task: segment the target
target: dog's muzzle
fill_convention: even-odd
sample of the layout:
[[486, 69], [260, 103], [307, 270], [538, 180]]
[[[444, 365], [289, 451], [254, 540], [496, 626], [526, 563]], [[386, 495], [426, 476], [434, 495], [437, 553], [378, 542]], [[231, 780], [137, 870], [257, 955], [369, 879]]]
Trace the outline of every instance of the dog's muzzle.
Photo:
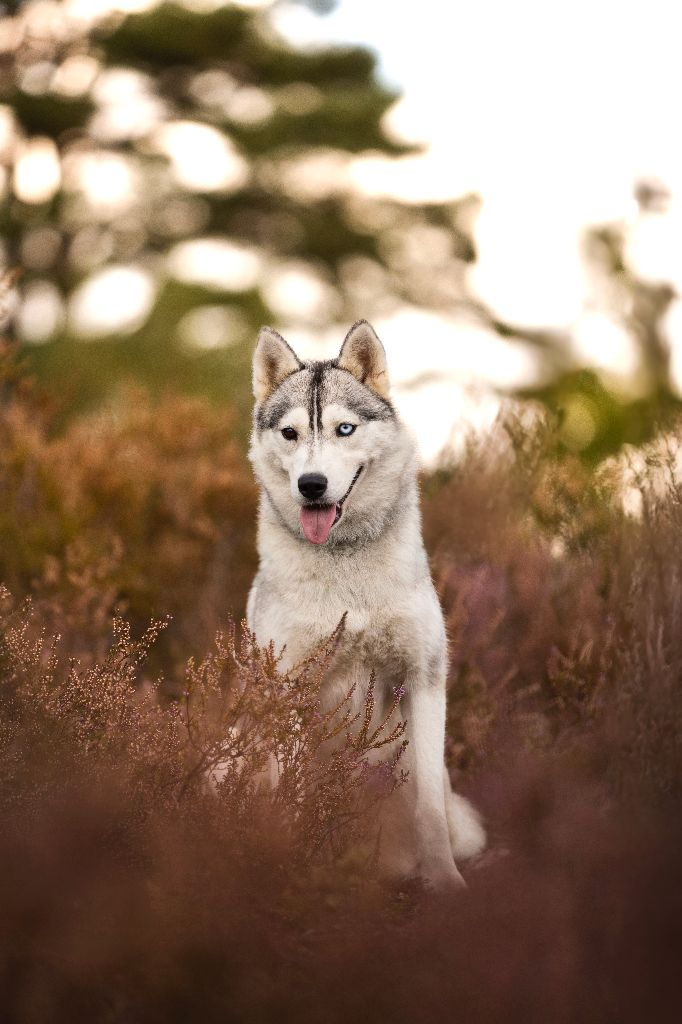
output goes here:
[[[303, 532], [307, 540], [314, 544], [324, 544], [327, 540], [332, 529], [338, 522], [342, 516], [344, 504], [356, 483], [364, 467], [362, 464], [356, 472], [347, 491], [336, 504], [325, 504], [318, 502], [313, 502], [301, 508], [300, 513], [300, 521]], [[302, 480], [307, 485], [306, 477], [315, 477], [324, 482], [324, 487], [326, 491], [327, 479], [320, 474], [304, 474], [299, 480], [299, 489], [305, 497], [306, 492], [301, 485]]]

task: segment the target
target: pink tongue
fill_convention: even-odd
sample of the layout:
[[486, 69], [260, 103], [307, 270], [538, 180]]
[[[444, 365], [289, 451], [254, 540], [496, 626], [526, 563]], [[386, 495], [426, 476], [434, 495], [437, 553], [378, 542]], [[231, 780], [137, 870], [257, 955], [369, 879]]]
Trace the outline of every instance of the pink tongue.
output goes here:
[[300, 520], [303, 531], [306, 537], [313, 544], [324, 544], [328, 537], [336, 516], [336, 505], [315, 508], [303, 507], [300, 512]]

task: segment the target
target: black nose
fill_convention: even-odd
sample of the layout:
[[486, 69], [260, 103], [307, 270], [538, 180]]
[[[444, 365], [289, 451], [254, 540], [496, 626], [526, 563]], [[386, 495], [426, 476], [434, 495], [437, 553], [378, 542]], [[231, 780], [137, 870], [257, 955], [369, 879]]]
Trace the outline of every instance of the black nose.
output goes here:
[[328, 481], [326, 477], [319, 473], [305, 473], [298, 478], [298, 488], [302, 495], [309, 501], [320, 501], [326, 490]]

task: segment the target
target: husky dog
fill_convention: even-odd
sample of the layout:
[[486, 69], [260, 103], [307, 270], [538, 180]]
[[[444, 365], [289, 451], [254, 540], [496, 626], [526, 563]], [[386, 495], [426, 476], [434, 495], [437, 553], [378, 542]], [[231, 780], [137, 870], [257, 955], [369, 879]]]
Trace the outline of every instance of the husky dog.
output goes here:
[[332, 707], [355, 683], [358, 700], [364, 702], [371, 669], [376, 675], [377, 718], [382, 717], [396, 687], [405, 689], [399, 709], [407, 724], [409, 782], [383, 805], [379, 856], [386, 873], [396, 876], [418, 875], [431, 886], [464, 884], [455, 862], [480, 852], [486, 841], [477, 813], [464, 798], [452, 792], [444, 761], [447, 656], [445, 627], [422, 543], [414, 444], [391, 404], [385, 352], [371, 325], [362, 319], [351, 328], [336, 360], [302, 362], [283, 338], [271, 328], [262, 328], [253, 359], [253, 385], [256, 402], [250, 456], [261, 491], [258, 536], [260, 564], [248, 601], [247, 622], [261, 645], [273, 641], [286, 669], [300, 662], [346, 618], [341, 648], [324, 686], [322, 700]]

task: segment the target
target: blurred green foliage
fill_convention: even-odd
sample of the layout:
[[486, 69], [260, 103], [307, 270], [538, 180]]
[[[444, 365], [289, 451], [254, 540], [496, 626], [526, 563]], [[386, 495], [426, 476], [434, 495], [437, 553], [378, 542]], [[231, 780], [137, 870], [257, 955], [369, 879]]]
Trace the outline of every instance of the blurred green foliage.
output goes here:
[[[61, 396], [65, 416], [108, 400], [128, 377], [158, 392], [169, 386], [249, 403], [249, 389], [244, 387], [250, 344], [263, 322], [312, 328], [389, 310], [401, 301], [434, 303], [439, 297], [424, 292], [422, 258], [409, 243], [416, 228], [436, 229], [449, 240], [442, 263], [456, 272], [473, 256], [473, 245], [460, 221], [461, 203], [414, 205], [359, 197], [346, 180], [350, 156], [367, 151], [393, 156], [411, 150], [386, 132], [382, 118], [397, 96], [377, 80], [374, 55], [360, 47], [297, 50], [275, 32], [270, 12], [228, 4], [202, 12], [178, 3], [162, 3], [135, 14], [115, 14], [78, 26], [54, 5], [49, 13], [29, 5], [11, 21], [16, 33], [0, 75], [0, 97], [15, 112], [15, 161], [21, 157], [22, 140], [52, 138], [61, 168], [61, 184], [50, 197], [32, 201], [15, 193], [4, 206], [0, 220], [8, 264], [23, 266], [22, 286], [26, 295], [37, 281], [57, 286], [63, 310], [79, 285], [106, 266], [138, 265], [153, 275], [157, 291], [151, 313], [130, 332], [101, 331], [95, 343], [83, 338], [72, 318], [62, 317], [44, 343], [25, 346], [32, 369]], [[187, 182], [158, 141], [160, 129], [180, 123], [204, 126], [219, 135], [244, 171], [238, 181], [201, 187]], [[178, 279], [167, 260], [176, 243], [193, 238], [226, 239], [261, 257], [259, 280], [245, 288]], [[314, 311], [274, 309], [268, 295], [268, 277], [288, 268], [309, 276], [322, 297]], [[184, 347], [177, 329], [189, 311], [219, 306], [230, 314], [228, 334], [216, 348]], [[84, 157], [115, 158], [114, 172], [120, 176], [122, 160], [132, 177], [128, 195], [119, 203], [99, 194], [93, 199], [82, 173]], [[72, 84], [67, 73], [75, 59], [92, 68], [88, 86]], [[95, 163], [91, 173], [100, 192], [110, 187], [105, 165]], [[124, 122], [107, 123], [107, 104], [126, 103]]]
[[[615, 380], [592, 369], [578, 366], [570, 351], [570, 339], [539, 334], [539, 346], [544, 365], [544, 380], [538, 386], [521, 392], [521, 397], [539, 399], [559, 416], [563, 447], [578, 453], [589, 464], [595, 464], [620, 450], [624, 444], [642, 445], [670, 426], [677, 418], [680, 408], [680, 398], [671, 374], [671, 350], [664, 319], [677, 293], [667, 282], [641, 280], [628, 264], [626, 231], [622, 225], [606, 225], [590, 230], [585, 241], [585, 255], [596, 285], [605, 293], [604, 304], [611, 320], [633, 340], [638, 365], [632, 380]], [[665, 203], [667, 196], [657, 190], [640, 186], [637, 193], [641, 216], [647, 217], [659, 203]]]
[[[375, 55], [362, 46], [296, 47], [278, 33], [272, 7], [248, 8], [229, 2], [205, 11], [179, 2], [161, 2], [135, 13], [111, 12], [75, 20], [61, 3], [49, 1], [22, 5], [1, 19], [0, 100], [7, 130], [0, 157], [6, 173], [7, 197], [0, 210], [5, 265], [22, 268], [22, 302], [15, 335], [31, 368], [61, 401], [61, 423], [79, 412], [117, 401], [131, 380], [158, 394], [172, 388], [236, 403], [241, 434], [247, 431], [249, 352], [259, 325], [314, 332], [361, 317], [387, 316], [407, 303], [451, 314], [462, 311], [502, 338], [533, 349], [538, 383], [519, 394], [546, 404], [563, 421], [562, 444], [589, 464], [655, 435], [678, 409], [664, 319], [676, 294], [668, 284], [642, 281], [630, 267], [624, 225], [597, 226], [585, 239], [585, 255], [603, 313], [634, 340], [639, 364], [630, 383], [582, 366], [570, 333], [507, 323], [472, 293], [467, 271], [477, 255], [472, 230], [478, 200], [471, 195], [448, 203], [411, 203], [363, 195], [353, 183], [350, 161], [360, 153], [395, 159], [412, 150], [388, 131], [384, 116], [398, 96], [377, 78]], [[148, 307], [133, 323], [87, 327], [73, 315], [75, 297], [108, 268], [137, 268], [147, 279], [151, 295]], [[229, 283], [220, 275], [227, 256], [216, 248], [212, 267], [191, 275], [178, 269], [177, 245], [200, 239], [232, 245], [232, 256], [257, 268]], [[635, 192], [641, 218], [660, 210], [667, 197], [657, 186], [641, 184]], [[320, 13], [335, 5], [324, 0], [302, 0]], [[98, 300], [104, 306], [126, 305], [119, 294]]]

